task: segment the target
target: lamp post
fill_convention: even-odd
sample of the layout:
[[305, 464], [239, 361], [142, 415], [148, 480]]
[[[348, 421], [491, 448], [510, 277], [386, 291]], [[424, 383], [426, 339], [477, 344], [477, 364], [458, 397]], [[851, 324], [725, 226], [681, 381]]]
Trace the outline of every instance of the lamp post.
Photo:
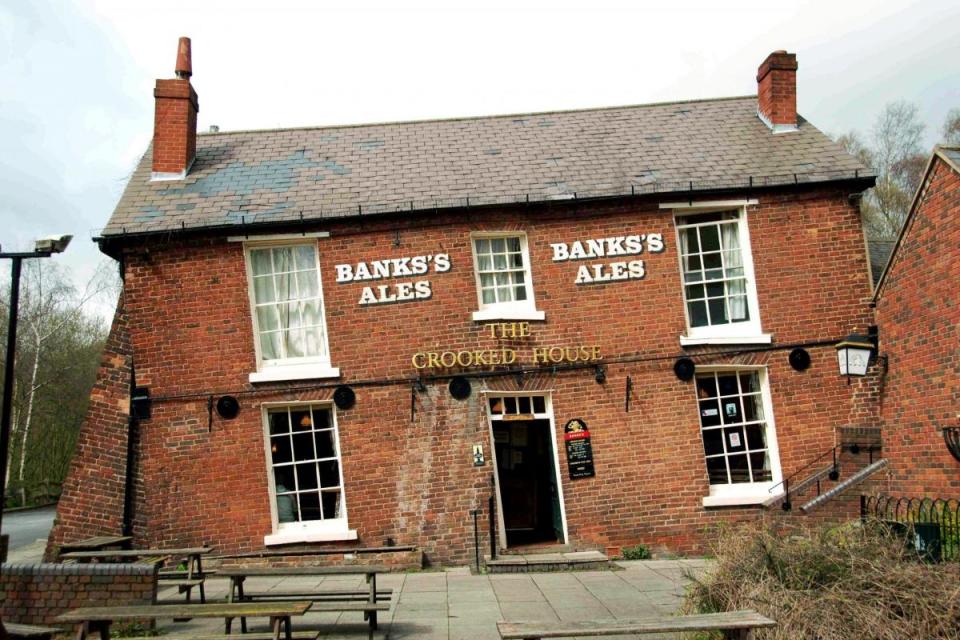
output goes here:
[[0, 258], [11, 260], [11, 286], [6, 354], [2, 402], [2, 412], [0, 412], [0, 531], [2, 531], [3, 508], [5, 504], [6, 476], [8, 462], [10, 427], [14, 378], [14, 368], [19, 299], [19, 289], [22, 261], [25, 259], [49, 257], [54, 254], [64, 251], [72, 238], [70, 235], [48, 237], [37, 241], [33, 252], [20, 252], [0, 253]]

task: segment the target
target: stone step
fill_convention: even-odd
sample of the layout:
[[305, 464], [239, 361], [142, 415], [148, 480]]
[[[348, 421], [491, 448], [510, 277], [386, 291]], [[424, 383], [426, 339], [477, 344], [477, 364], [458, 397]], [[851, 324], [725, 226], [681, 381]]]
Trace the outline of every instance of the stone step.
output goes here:
[[500, 556], [496, 560], [486, 557], [485, 562], [488, 572], [493, 573], [511, 573], [552, 572], [576, 570], [601, 570], [614, 568], [607, 555], [597, 551], [542, 553]]

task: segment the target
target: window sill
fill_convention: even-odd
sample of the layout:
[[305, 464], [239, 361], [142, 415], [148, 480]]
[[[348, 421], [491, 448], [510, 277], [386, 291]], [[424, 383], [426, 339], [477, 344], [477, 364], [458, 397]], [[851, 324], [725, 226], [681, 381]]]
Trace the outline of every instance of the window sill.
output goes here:
[[775, 500], [783, 495], [781, 492], [771, 494], [767, 490], [760, 493], [755, 493], [747, 495], [709, 496], [702, 498], [703, 507], [707, 508], [716, 507], [739, 506], [760, 505]]
[[772, 341], [772, 334], [756, 334], [747, 336], [692, 336], [680, 335], [680, 346], [709, 345], [728, 345], [751, 344], [770, 344]]
[[318, 364], [308, 364], [306, 365], [280, 365], [266, 368], [261, 371], [249, 373], [249, 382], [253, 383], [323, 378], [340, 378], [340, 369]]
[[545, 312], [531, 308], [532, 309], [505, 309], [491, 308], [473, 312], [471, 320], [476, 321], [507, 320], [526, 320], [541, 321], [545, 320]]
[[317, 531], [302, 530], [284, 531], [264, 536], [264, 544], [267, 546], [311, 542], [348, 541], [355, 540], [358, 538], [356, 530], [348, 529], [337, 529], [339, 530]]

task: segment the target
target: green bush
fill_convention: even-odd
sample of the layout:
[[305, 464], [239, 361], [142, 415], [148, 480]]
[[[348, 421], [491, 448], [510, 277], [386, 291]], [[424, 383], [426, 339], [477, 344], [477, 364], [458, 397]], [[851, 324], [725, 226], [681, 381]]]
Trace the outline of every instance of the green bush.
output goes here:
[[645, 560], [651, 558], [651, 553], [647, 546], [642, 544], [634, 546], [622, 548], [622, 558], [625, 560]]

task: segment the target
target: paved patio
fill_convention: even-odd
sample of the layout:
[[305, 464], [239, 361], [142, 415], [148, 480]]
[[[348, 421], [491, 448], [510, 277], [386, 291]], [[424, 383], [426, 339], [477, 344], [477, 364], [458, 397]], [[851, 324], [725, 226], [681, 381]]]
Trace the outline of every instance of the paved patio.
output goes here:
[[[709, 566], [706, 560], [660, 560], [652, 561], [620, 562], [623, 571], [586, 571], [553, 573], [473, 575], [466, 569], [378, 576], [378, 587], [394, 588], [394, 605], [389, 612], [381, 613], [378, 638], [400, 639], [404, 638], [485, 640], [497, 638], [496, 621], [544, 620], [613, 619], [674, 612], [681, 604], [688, 572], [700, 574]], [[368, 628], [360, 613], [311, 613], [294, 622], [294, 629], [317, 628], [323, 631], [322, 638], [354, 639], [367, 637]], [[249, 590], [291, 591], [306, 588], [364, 588], [363, 576], [321, 577], [250, 578], [244, 586]], [[223, 632], [222, 623], [211, 621], [180, 623], [162, 621], [161, 628], [168, 633], [204, 630]], [[214, 599], [225, 599], [228, 582], [224, 579], [210, 578], [207, 583], [207, 597]], [[160, 600], [180, 599], [173, 588], [160, 592]], [[250, 630], [267, 630], [265, 620], [251, 620]]]

